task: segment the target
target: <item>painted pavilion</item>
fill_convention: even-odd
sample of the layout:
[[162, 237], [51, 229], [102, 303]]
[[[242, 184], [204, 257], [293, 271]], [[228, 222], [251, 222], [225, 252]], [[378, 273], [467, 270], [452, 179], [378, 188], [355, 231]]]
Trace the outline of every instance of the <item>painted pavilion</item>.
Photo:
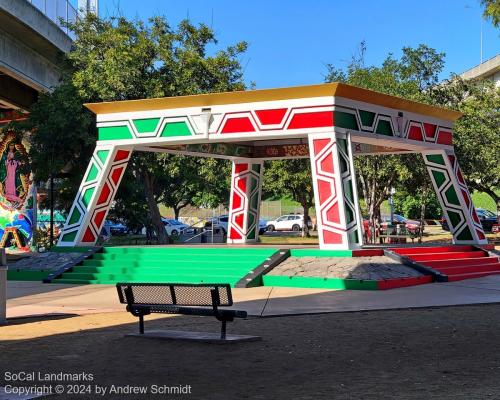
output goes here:
[[232, 161], [232, 178], [228, 235], [228, 243], [244, 243], [257, 241], [263, 170], [263, 161], [290, 158], [310, 158], [311, 162], [320, 249], [354, 249], [362, 246], [362, 222], [359, 210], [353, 159], [357, 155], [380, 154], [421, 153], [453, 235], [453, 242], [459, 244], [483, 244], [487, 242], [455, 155], [453, 145], [453, 123], [462, 115], [457, 112], [411, 101], [339, 83], [308, 86], [152, 99], [85, 104], [97, 116], [98, 138], [95, 149], [59, 240], [58, 246], [93, 246], [96, 242], [133, 151], [159, 152], [228, 159]]

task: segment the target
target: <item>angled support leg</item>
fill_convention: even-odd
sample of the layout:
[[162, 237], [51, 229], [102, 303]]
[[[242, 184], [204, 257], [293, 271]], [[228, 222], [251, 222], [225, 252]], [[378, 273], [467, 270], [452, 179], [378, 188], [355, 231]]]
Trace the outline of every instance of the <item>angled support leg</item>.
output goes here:
[[58, 246], [94, 246], [96, 242], [122, 178], [133, 150], [131, 146], [104, 145], [98, 144], [95, 149], [71, 209], [63, 231], [59, 237]]
[[453, 244], [486, 244], [487, 240], [473, 204], [471, 197], [454, 153], [441, 150], [422, 152], [422, 154], [436, 193], [453, 236]]
[[238, 159], [233, 161], [230, 200], [228, 232], [227, 243], [240, 243], [257, 242], [259, 233], [259, 220], [262, 185], [263, 162], [252, 160]]
[[309, 134], [309, 146], [317, 219], [320, 249], [346, 250], [359, 248], [362, 244], [361, 237], [362, 233], [353, 163], [352, 149], [349, 135], [334, 132]]

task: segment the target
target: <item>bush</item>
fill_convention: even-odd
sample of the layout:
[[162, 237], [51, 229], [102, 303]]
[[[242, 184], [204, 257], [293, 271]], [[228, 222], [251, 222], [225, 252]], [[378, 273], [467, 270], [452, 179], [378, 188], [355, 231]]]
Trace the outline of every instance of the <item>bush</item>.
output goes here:
[[[403, 193], [396, 193], [394, 200], [395, 212], [411, 219], [420, 219], [421, 206], [422, 202], [422, 193], [411, 194]], [[427, 201], [426, 210], [424, 218], [427, 219], [440, 219], [442, 215], [442, 210], [435, 194], [433, 191], [429, 191], [427, 195]]]

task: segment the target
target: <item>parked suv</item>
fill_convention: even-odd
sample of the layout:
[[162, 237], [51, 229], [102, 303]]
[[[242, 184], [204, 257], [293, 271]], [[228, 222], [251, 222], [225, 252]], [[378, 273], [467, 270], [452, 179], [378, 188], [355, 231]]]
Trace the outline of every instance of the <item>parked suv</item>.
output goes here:
[[[274, 220], [267, 221], [266, 227], [269, 232], [275, 231], [295, 231], [297, 232], [302, 230], [304, 225], [304, 215], [300, 214], [290, 214], [288, 215], [284, 215]], [[308, 229], [312, 229], [312, 222], [309, 217], [307, 224]]]
[[[480, 208], [477, 208], [476, 211], [478, 217], [485, 232], [492, 232], [493, 225], [497, 223], [497, 216], [492, 212], [488, 210]], [[443, 215], [441, 219], [442, 229], [448, 231], [450, 230], [447, 220]]]

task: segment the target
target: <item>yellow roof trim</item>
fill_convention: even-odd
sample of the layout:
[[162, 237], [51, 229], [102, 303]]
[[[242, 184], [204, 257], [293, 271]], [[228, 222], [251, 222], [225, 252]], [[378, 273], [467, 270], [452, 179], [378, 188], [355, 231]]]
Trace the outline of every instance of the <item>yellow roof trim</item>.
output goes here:
[[84, 104], [87, 108], [96, 114], [104, 114], [181, 108], [196, 107], [206, 107], [218, 105], [271, 101], [330, 96], [337, 96], [403, 111], [407, 111], [453, 121], [459, 118], [462, 114], [452, 110], [436, 107], [420, 103], [341, 83], [327, 83], [323, 84], [272, 89], [241, 91], [161, 98], [107, 102]]

